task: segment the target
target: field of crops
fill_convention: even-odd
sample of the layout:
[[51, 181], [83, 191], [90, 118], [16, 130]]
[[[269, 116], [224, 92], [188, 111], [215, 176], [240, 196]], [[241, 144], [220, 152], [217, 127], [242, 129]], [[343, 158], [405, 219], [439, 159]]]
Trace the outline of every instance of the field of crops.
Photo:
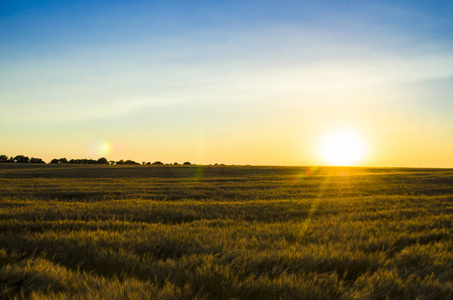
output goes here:
[[0, 164], [0, 299], [18, 298], [87, 299], [415, 299], [453, 299], [453, 169], [395, 169], [209, 166], [112, 166]]

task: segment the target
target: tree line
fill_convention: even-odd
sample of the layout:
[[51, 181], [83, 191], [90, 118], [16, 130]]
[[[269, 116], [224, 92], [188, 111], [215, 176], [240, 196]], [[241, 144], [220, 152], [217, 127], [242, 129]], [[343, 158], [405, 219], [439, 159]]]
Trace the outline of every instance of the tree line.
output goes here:
[[[132, 160], [122, 160], [122, 159], [118, 161], [108, 160], [104, 157], [102, 157], [96, 160], [94, 159], [71, 159], [69, 160], [65, 158], [56, 159], [52, 159], [49, 164], [91, 164], [114, 165], [139, 165], [141, 164]], [[20, 155], [13, 157], [12, 156], [8, 158], [8, 156], [2, 154], [0, 157], [0, 163], [36, 163], [45, 164], [47, 163], [40, 158], [37, 158]], [[150, 162], [142, 162], [141, 165], [165, 165], [160, 161], [156, 161], [152, 163]], [[191, 165], [191, 162], [185, 162], [181, 165]], [[170, 165], [179, 165], [177, 162]]]
[[1, 156], [0, 154], [0, 163], [46, 163], [40, 158], [36, 158], [32, 157], [30, 158], [26, 156], [22, 155], [16, 155], [18, 156], [8, 158], [7, 156], [2, 154]]

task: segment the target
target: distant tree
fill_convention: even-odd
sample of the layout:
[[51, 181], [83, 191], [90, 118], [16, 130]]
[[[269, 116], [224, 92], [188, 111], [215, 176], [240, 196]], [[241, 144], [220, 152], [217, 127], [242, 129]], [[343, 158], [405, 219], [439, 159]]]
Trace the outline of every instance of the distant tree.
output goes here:
[[164, 164], [160, 161], [156, 161], [151, 164], [155, 165], [162, 165]]
[[89, 159], [72, 159], [67, 163], [72, 164], [97, 164], [97, 160]]
[[30, 163], [46, 163], [40, 158], [36, 158], [32, 157], [31, 159], [30, 157]]
[[58, 164], [59, 162], [59, 160], [57, 159], [52, 159], [50, 162], [50, 164]]
[[132, 160], [128, 160], [124, 161], [125, 160], [119, 160], [121, 161], [117, 161], [116, 164], [121, 165], [125, 164], [127, 165], [131, 165], [140, 164]]
[[109, 162], [110, 165], [115, 165], [115, 161], [112, 160], [110, 161]]
[[189, 162], [184, 162], [183, 165], [191, 165], [191, 163]]
[[29, 157], [22, 155], [16, 155], [18, 156], [14, 157], [13, 161], [16, 163], [30, 163], [30, 161]]
[[151, 162], [147, 162], [146, 165], [151, 165]]
[[180, 165], [176, 162], [174, 162], [173, 165]]
[[60, 164], [67, 164], [68, 162], [69, 161], [65, 158], [60, 158], [59, 161]]
[[5, 155], [0, 155], [0, 163], [7, 163], [9, 160], [7, 156]]
[[98, 164], [108, 164], [108, 160], [106, 158], [102, 157], [103, 158], [99, 158], [97, 161]]

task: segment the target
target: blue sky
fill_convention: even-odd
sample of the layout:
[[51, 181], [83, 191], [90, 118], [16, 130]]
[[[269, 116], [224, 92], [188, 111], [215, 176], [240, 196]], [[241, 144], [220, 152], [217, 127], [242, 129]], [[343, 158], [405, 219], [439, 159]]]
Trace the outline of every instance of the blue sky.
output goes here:
[[[274, 164], [297, 165], [323, 164], [316, 151], [319, 137], [332, 128], [344, 126], [360, 132], [371, 150], [363, 165], [392, 166], [453, 166], [452, 158], [453, 72], [453, 3], [446, 1], [134, 1], [1, 1], [0, 6], [0, 104], [1, 152], [7, 155], [22, 154], [50, 159], [56, 157], [99, 157], [105, 155], [112, 159], [160, 160], [165, 161], [190, 160], [201, 163]], [[114, 145], [109, 152], [97, 151], [95, 145], [105, 143]]]

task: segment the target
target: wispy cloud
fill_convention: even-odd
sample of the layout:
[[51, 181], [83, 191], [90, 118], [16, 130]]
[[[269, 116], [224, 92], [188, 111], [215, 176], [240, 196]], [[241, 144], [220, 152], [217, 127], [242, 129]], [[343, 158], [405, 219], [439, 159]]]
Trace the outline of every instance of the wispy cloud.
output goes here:
[[344, 21], [339, 28], [326, 28], [319, 24], [308, 26], [304, 24], [285, 24], [261, 26], [239, 31], [199, 29], [183, 36], [134, 36], [126, 45], [120, 41], [112, 41], [103, 45], [95, 44], [44, 57], [39, 60], [32, 59], [9, 65], [0, 73], [1, 84], [0, 101], [7, 105], [2, 111], [2, 121], [33, 121], [64, 122], [123, 116], [154, 106], [173, 105], [180, 103], [192, 103], [196, 106], [201, 106], [205, 103], [231, 103], [249, 101], [264, 101], [279, 104], [280, 98], [313, 101], [332, 101], [352, 98], [358, 90], [387, 87], [392, 88], [396, 85], [453, 77], [453, 57], [450, 45], [440, 41], [420, 40], [415, 32], [389, 32], [387, 28], [381, 29], [375, 24]]

